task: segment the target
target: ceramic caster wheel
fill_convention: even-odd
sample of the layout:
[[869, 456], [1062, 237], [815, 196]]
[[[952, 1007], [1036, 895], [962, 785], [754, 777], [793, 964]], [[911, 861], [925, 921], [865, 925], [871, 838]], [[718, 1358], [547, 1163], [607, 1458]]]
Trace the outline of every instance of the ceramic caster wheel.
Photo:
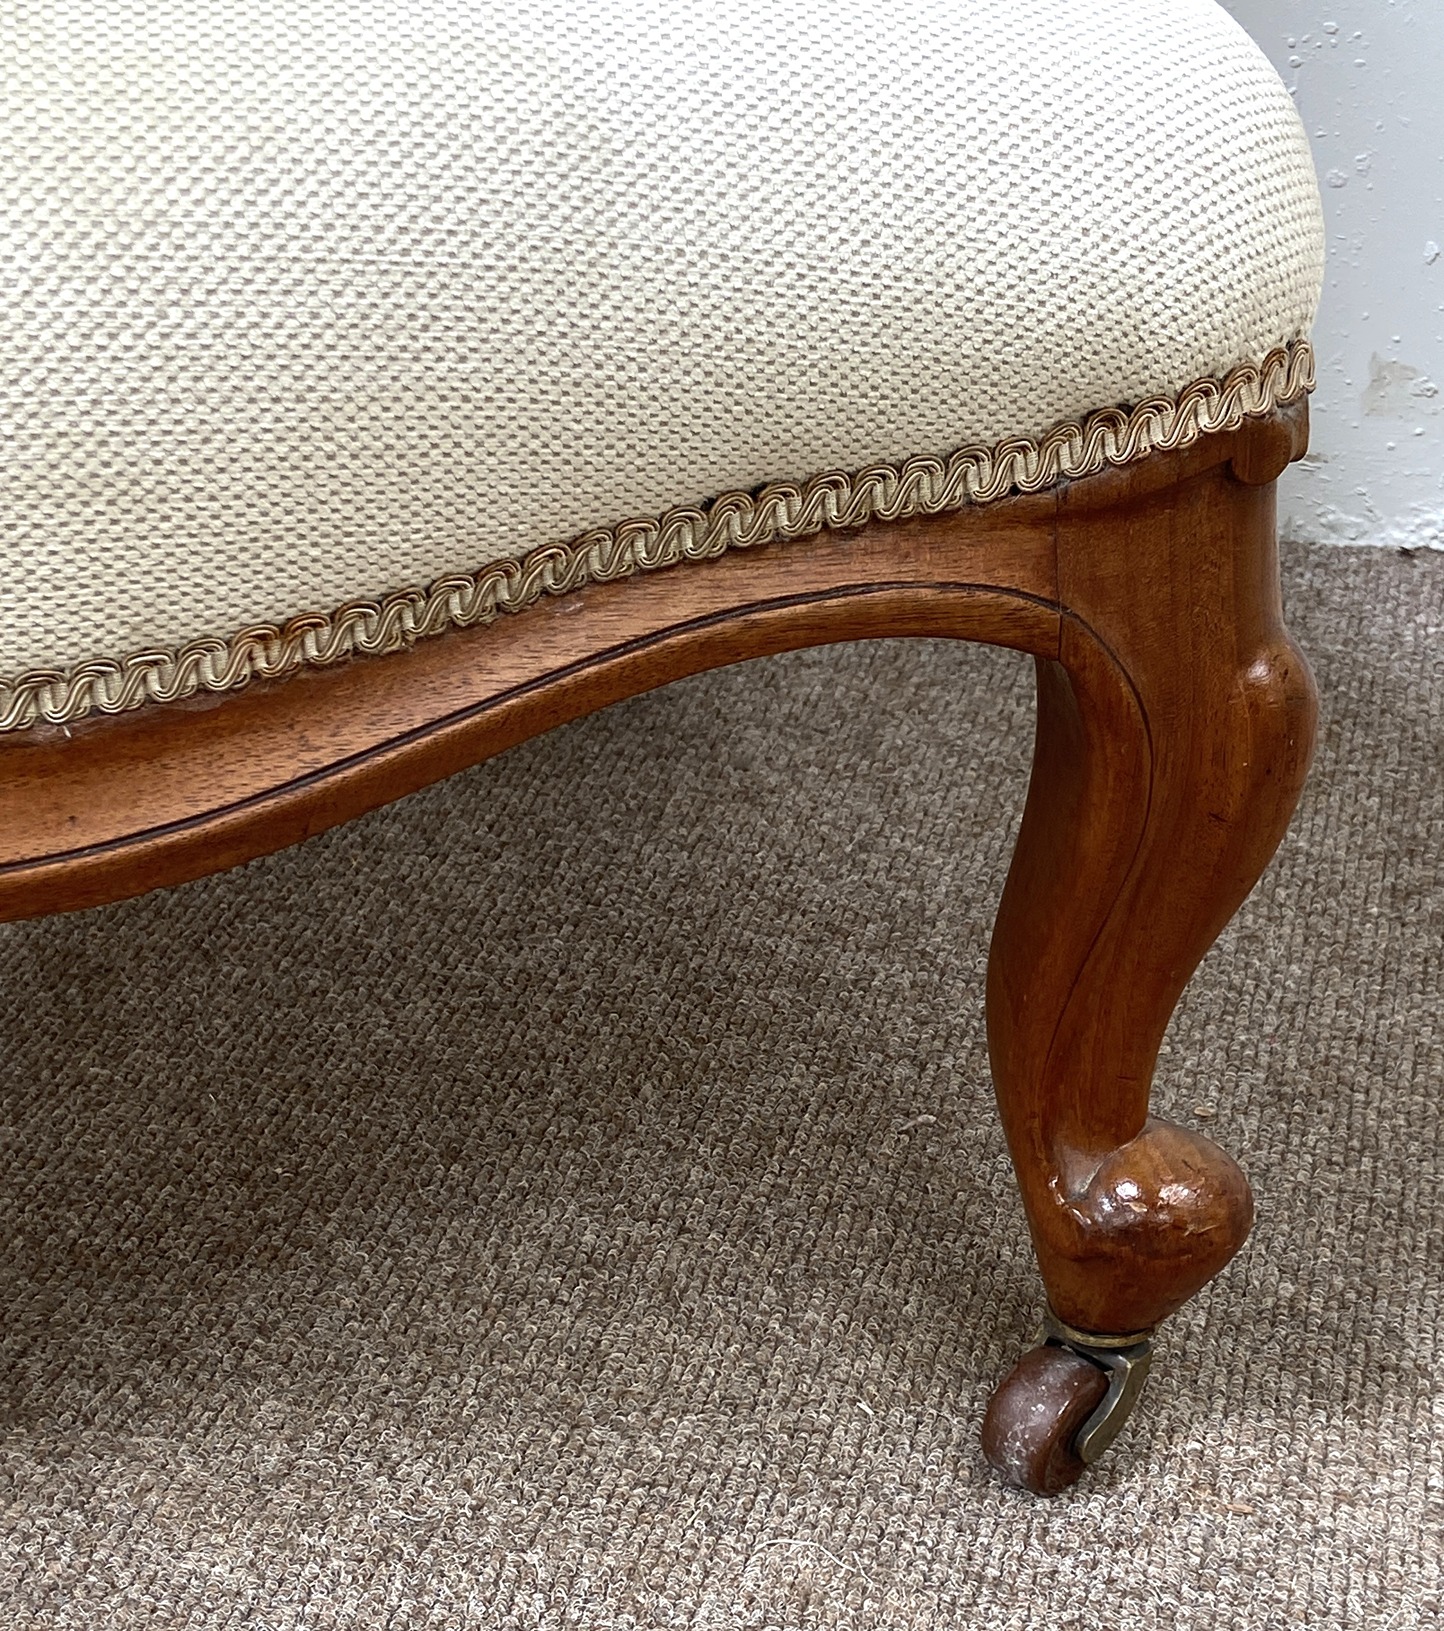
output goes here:
[[985, 1458], [1009, 1483], [1039, 1495], [1055, 1495], [1074, 1484], [1087, 1468], [1074, 1446], [1080, 1428], [1101, 1405], [1108, 1391], [1108, 1373], [1069, 1348], [1045, 1345], [1026, 1352], [993, 1393], [984, 1416], [982, 1442]]
[[1011, 1484], [1039, 1495], [1054, 1495], [1073, 1485], [1112, 1442], [1135, 1404], [1147, 1374], [1152, 1346], [1146, 1338], [1116, 1346], [1070, 1344], [1056, 1338], [1025, 1354], [995, 1390], [983, 1419], [982, 1444], [986, 1459]]

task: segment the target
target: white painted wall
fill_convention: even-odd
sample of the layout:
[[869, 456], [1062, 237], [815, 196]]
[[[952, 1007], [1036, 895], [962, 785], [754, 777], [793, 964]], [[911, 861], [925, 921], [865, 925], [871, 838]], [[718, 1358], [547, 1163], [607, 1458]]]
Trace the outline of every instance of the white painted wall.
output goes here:
[[1325, 290], [1315, 335], [1320, 377], [1312, 405], [1312, 449], [1306, 461], [1288, 472], [1280, 490], [1284, 534], [1332, 541], [1444, 547], [1444, 0], [1222, 0], [1269, 56], [1293, 93], [1308, 130], [1321, 180], [1330, 240]]

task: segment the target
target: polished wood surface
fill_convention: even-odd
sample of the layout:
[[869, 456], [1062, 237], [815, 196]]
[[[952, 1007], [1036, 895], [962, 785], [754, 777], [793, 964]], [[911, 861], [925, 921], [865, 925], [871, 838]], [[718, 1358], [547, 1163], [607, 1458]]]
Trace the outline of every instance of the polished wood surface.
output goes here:
[[1149, 1116], [1148, 1097], [1161, 1037], [1187, 979], [1271, 858], [1296, 804], [1313, 748], [1317, 704], [1309, 669], [1281, 623], [1272, 480], [1305, 439], [1298, 418], [1245, 434], [1232, 462], [1141, 488], [1123, 473], [1060, 495], [1057, 555], [1062, 618], [1059, 656], [1038, 659], [1039, 702], [1033, 780], [990, 951], [988, 1010], [993, 1077], [1054, 1313], [1079, 1330], [1132, 1334], [1154, 1326], [1218, 1270], [1243, 1242], [1253, 1217], [1248, 1185], [1233, 1161], [1205, 1137]]
[[87, 907], [206, 874], [293, 843], [605, 705], [700, 670], [802, 646], [869, 637], [950, 634], [1038, 651], [1058, 644], [1052, 537], [1057, 495], [1049, 493], [942, 520], [902, 523], [747, 552], [593, 588], [476, 630], [442, 636], [401, 655], [354, 662], [224, 698], [155, 707], [61, 731], [0, 738], [0, 920]]
[[1206, 1139], [1148, 1116], [1149, 1090], [1161, 1036], [1187, 977], [1264, 867], [1285, 827], [1309, 762], [1315, 703], [1307, 668], [1282, 628], [1274, 547], [1273, 480], [1307, 440], [1303, 405], [1113, 472], [949, 517], [831, 534], [599, 586], [476, 631], [446, 635], [399, 656], [352, 663], [265, 688], [0, 740], [0, 919], [82, 908], [196, 877], [290, 844], [611, 702], [704, 669], [805, 645], [882, 636], [950, 636], [1014, 646], [1038, 658], [1039, 706], [1034, 777], [989, 959], [989, 1036], [998, 1095], [1046, 1285], [1056, 1314], [1080, 1331], [1137, 1333], [1173, 1310], [1237, 1250], [1252, 1216], [1247, 1184], [1230, 1159]]

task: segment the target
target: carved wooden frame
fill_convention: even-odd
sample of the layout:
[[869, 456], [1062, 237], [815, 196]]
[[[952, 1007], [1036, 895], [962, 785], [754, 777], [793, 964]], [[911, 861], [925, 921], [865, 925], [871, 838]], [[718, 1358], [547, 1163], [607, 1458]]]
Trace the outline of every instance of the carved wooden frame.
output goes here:
[[[1282, 626], [1275, 545], [1274, 480], [1307, 443], [1307, 406], [1301, 402], [1197, 442], [1055, 488], [925, 520], [872, 524], [585, 589], [487, 627], [422, 642], [409, 652], [306, 673], [285, 682], [0, 739], [0, 920], [83, 908], [198, 877], [288, 845], [619, 699], [705, 669], [802, 646], [881, 636], [951, 636], [1021, 648], [1037, 658], [1039, 708], [1032, 784], [993, 939], [988, 981], [988, 1034], [998, 1099], [1052, 1311], [1082, 1341], [1137, 1341], [1221, 1268], [1245, 1239], [1253, 1214], [1247, 1184], [1232, 1160], [1207, 1139], [1149, 1115], [1149, 1087], [1166, 1022], [1197, 963], [1258, 878], [1285, 830], [1309, 764], [1317, 704], [1308, 668]], [[1020, 1482], [1043, 1489], [1075, 1476], [1067, 1443], [1051, 1473], [1034, 1466], [1036, 1446], [1010, 1452], [996, 1421], [989, 1454]]]

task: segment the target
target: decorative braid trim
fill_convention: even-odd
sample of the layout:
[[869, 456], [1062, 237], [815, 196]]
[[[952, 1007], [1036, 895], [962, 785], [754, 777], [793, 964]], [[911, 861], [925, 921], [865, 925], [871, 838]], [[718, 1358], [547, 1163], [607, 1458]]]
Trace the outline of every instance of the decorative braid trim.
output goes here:
[[583, 586], [837, 528], [956, 511], [1126, 464], [1155, 451], [1183, 448], [1208, 433], [1237, 428], [1246, 417], [1265, 415], [1313, 389], [1315, 361], [1308, 341], [1300, 339], [1268, 353], [1261, 363], [1236, 366], [1223, 380], [1195, 380], [1175, 398], [1149, 398], [1128, 409], [1106, 408], [1054, 427], [1040, 439], [1008, 438], [991, 447], [968, 446], [943, 459], [921, 456], [847, 473], [829, 470], [800, 483], [777, 481], [752, 492], [728, 492], [703, 507], [678, 506], [657, 517], [627, 521], [466, 574], [442, 577], [427, 587], [398, 590], [381, 599], [350, 602], [330, 613], [305, 613], [278, 624], [253, 624], [226, 638], [203, 636], [173, 650], [147, 649], [120, 659], [90, 659], [67, 671], [43, 668], [0, 681], [0, 732], [13, 732], [41, 722], [64, 724], [93, 712], [117, 714], [151, 702], [170, 702], [204, 691], [221, 692], [351, 657], [398, 652], [447, 629], [477, 626]]

